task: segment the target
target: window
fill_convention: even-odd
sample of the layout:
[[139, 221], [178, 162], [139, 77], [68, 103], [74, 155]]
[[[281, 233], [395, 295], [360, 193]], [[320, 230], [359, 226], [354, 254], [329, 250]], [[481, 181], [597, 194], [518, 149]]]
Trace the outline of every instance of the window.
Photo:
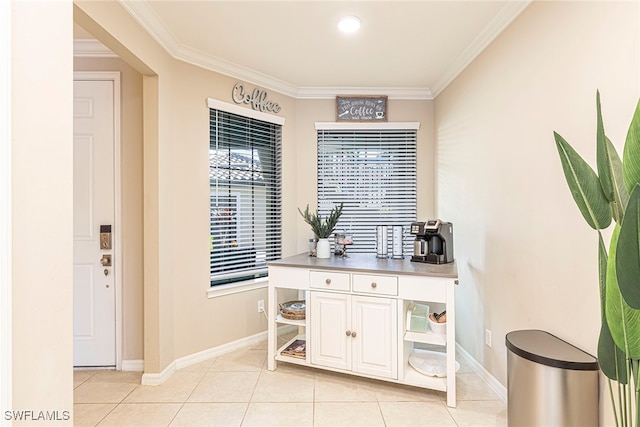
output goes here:
[[210, 272], [211, 286], [234, 283], [267, 276], [267, 261], [281, 258], [281, 130], [284, 120], [279, 117], [216, 101], [210, 99], [210, 146], [209, 150], [210, 204]]
[[410, 223], [416, 220], [417, 211], [416, 168], [417, 123], [391, 123], [369, 126], [365, 124], [337, 123], [317, 123], [318, 155], [318, 212], [325, 216], [333, 206], [344, 203], [343, 213], [335, 230], [352, 234], [355, 243], [348, 252], [375, 253], [375, 229], [377, 225], [404, 225], [404, 238], [405, 254], [410, 252], [413, 239], [408, 230]]

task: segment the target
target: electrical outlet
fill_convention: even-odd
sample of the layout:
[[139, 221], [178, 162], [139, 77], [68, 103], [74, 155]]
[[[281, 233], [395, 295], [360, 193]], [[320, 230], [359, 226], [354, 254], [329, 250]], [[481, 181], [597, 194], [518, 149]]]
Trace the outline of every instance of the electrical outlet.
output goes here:
[[490, 330], [486, 328], [485, 333], [485, 345], [491, 348], [492, 346], [492, 334]]
[[257, 303], [258, 313], [264, 312], [264, 300], [259, 300]]

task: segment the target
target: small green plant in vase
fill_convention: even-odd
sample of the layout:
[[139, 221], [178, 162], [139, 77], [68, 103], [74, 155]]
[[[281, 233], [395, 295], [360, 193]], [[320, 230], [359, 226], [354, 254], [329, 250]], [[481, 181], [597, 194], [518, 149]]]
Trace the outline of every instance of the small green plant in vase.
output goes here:
[[317, 257], [320, 258], [330, 258], [330, 247], [328, 239], [334, 231], [343, 209], [343, 202], [340, 206], [332, 208], [327, 216], [323, 217], [316, 209], [315, 213], [310, 212], [308, 204], [304, 212], [297, 208], [306, 223], [310, 225], [314, 235], [318, 238]]

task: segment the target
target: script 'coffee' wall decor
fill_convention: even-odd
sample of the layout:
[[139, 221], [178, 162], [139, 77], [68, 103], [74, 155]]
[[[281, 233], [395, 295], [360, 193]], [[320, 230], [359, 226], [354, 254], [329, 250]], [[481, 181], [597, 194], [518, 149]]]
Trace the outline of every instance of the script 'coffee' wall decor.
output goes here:
[[337, 121], [360, 121], [364, 122], [369, 121], [387, 121], [387, 96], [337, 96], [336, 101]]

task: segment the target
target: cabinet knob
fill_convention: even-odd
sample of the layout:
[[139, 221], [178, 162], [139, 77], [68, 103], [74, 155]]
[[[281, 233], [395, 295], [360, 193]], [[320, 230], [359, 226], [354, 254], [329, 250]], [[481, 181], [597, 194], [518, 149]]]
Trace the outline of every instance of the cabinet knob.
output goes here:
[[350, 331], [346, 331], [346, 336], [351, 336], [352, 334], [352, 332]]
[[351, 337], [354, 337], [355, 339], [356, 335], [356, 332], [355, 331], [351, 333]]
[[328, 277], [325, 281], [326, 284], [329, 285], [331, 284], [331, 279], [329, 278]]
[[372, 282], [371, 285], [372, 288], [376, 288], [377, 287], [377, 283], [376, 282]]

